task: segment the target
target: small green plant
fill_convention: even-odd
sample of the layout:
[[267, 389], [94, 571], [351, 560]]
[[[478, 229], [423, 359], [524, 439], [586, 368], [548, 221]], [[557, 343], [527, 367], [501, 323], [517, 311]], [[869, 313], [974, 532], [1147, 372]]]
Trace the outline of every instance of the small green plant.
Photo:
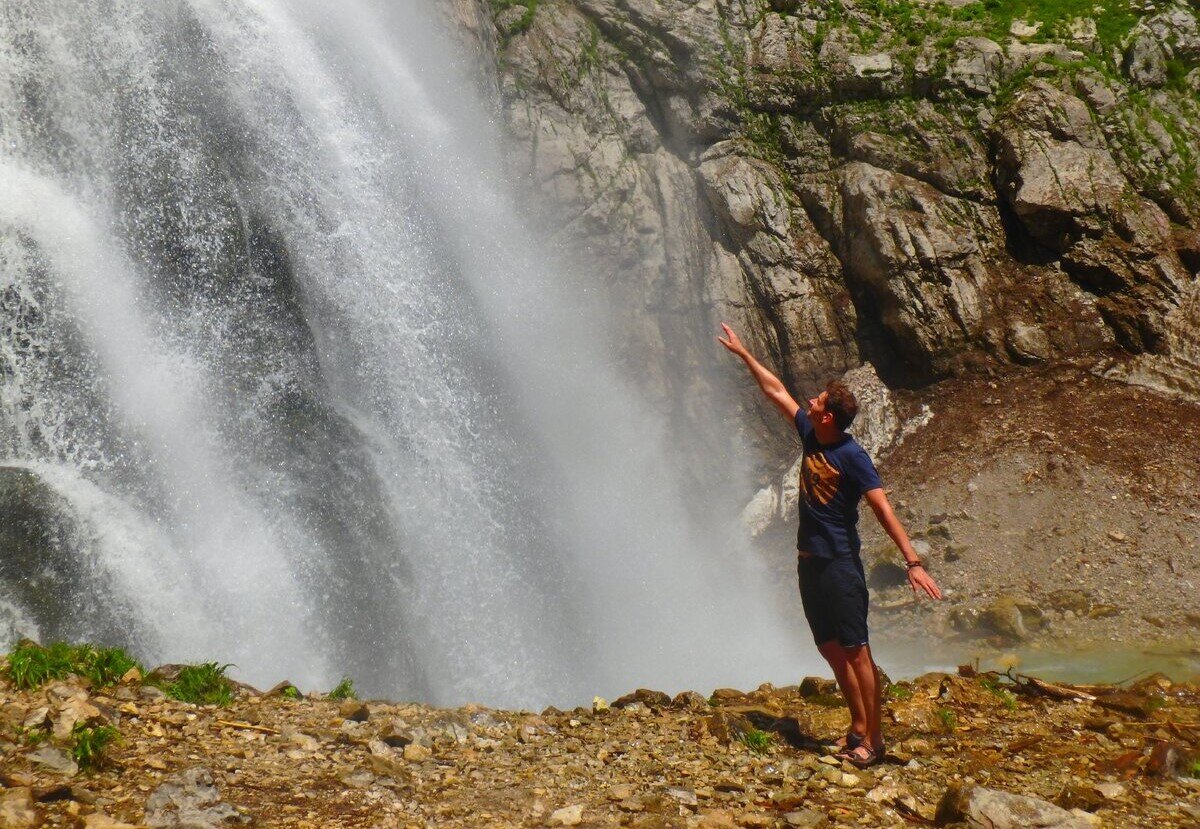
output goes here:
[[96, 688], [113, 685], [132, 668], [142, 667], [121, 648], [98, 647], [90, 644], [71, 645], [62, 641], [46, 647], [27, 641], [19, 644], [8, 655], [7, 674], [19, 689], [34, 690], [51, 681], [64, 679], [72, 675], [84, 677]]
[[1200, 779], [1200, 757], [1198, 757], [1185, 767], [1184, 771], [1184, 775], [1194, 778]]
[[768, 752], [774, 744], [774, 738], [772, 734], [761, 730], [752, 728], [743, 734], [741, 740], [750, 750], [756, 753], [763, 754]]
[[497, 17], [503, 12], [512, 7], [519, 7], [524, 9], [520, 17], [512, 24], [504, 35], [503, 39], [505, 43], [512, 38], [527, 31], [531, 26], [540, 0], [491, 0], [493, 15]]
[[1017, 700], [1015, 695], [1009, 690], [1001, 686], [997, 680], [989, 676], [984, 676], [980, 678], [980, 683], [982, 687], [994, 696], [997, 697], [1007, 710], [1014, 711], [1017, 709]]
[[282, 689], [280, 693], [283, 698], [291, 700], [298, 700], [302, 699], [302, 695], [298, 688], [292, 685], [289, 685]]
[[120, 739], [120, 733], [117, 728], [105, 725], [90, 727], [83, 723], [75, 723], [70, 736], [70, 754], [80, 767], [85, 769], [96, 768], [103, 764], [107, 748]]
[[901, 701], [911, 699], [913, 695], [912, 689], [900, 685], [889, 683], [886, 689], [886, 695], [889, 699]]
[[350, 677], [343, 677], [339, 683], [328, 693], [327, 698], [332, 700], [358, 699], [357, 694], [354, 688], [353, 682]]
[[948, 708], [942, 707], [937, 710], [936, 714], [943, 727], [946, 732], [952, 732], [956, 729], [958, 724], [956, 715]]
[[219, 665], [214, 662], [183, 666], [174, 681], [161, 685], [163, 691], [171, 698], [190, 703], [201, 704], [228, 705], [233, 701], [233, 686], [224, 674], [231, 664]]
[[39, 745], [48, 738], [49, 734], [47, 731], [40, 728], [31, 728], [19, 725], [16, 729], [16, 736], [18, 741], [23, 744], [31, 747]]

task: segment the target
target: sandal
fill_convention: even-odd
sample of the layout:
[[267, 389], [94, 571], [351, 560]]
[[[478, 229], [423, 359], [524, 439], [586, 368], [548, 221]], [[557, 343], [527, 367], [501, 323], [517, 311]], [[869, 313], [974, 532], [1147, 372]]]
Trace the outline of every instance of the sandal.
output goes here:
[[882, 748], [878, 751], [865, 743], [861, 743], [856, 747], [834, 755], [836, 759], [845, 761], [859, 769], [865, 769], [882, 761], [884, 752]]
[[865, 736], [857, 734], [853, 732], [848, 732], [844, 735], [831, 743], [826, 744], [829, 748], [833, 749], [833, 753], [836, 754], [852, 751], [863, 743]]

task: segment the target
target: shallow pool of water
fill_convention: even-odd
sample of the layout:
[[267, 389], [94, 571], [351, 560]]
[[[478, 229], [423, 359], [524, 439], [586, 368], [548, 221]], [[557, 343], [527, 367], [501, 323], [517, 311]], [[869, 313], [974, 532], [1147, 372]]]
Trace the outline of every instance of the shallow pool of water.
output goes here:
[[876, 660], [892, 678], [908, 678], [932, 671], [954, 672], [960, 664], [977, 664], [980, 670], [1005, 670], [1010, 667], [1021, 673], [1033, 675], [1048, 681], [1083, 684], [1104, 683], [1118, 684], [1131, 681], [1156, 672], [1161, 672], [1172, 679], [1200, 681], [1200, 649], [1191, 644], [1149, 644], [1143, 647], [1133, 647], [1127, 643], [1107, 645], [1086, 645], [1073, 650], [1058, 649], [1048, 646], [1025, 646], [1006, 650], [958, 645], [927, 647], [924, 653], [916, 652], [912, 645], [891, 645], [881, 641], [875, 649]]

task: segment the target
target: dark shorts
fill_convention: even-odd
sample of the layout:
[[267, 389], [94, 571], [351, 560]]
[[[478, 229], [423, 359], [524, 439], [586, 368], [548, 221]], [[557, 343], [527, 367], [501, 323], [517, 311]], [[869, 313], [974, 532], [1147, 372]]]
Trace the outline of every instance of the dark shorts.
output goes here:
[[815, 641], [818, 646], [836, 639], [843, 647], [855, 647], [868, 643], [867, 617], [868, 613], [868, 593], [861, 561], [857, 556], [843, 556], [832, 559], [798, 556], [799, 585], [804, 611]]

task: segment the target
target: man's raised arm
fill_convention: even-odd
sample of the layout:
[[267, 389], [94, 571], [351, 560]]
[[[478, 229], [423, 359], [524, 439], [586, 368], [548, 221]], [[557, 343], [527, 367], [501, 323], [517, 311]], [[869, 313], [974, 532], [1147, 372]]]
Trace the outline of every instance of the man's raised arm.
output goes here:
[[800, 407], [777, 377], [758, 362], [746, 349], [738, 337], [727, 324], [721, 323], [726, 337], [716, 337], [723, 346], [743, 360], [763, 392], [790, 421], [794, 421]]

